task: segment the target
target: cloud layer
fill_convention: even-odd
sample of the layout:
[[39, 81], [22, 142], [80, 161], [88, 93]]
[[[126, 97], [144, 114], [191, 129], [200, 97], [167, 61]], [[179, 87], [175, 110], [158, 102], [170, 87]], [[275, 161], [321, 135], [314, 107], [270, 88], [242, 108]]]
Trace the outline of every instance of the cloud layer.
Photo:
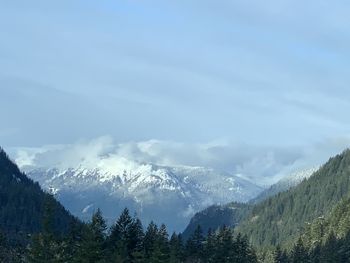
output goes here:
[[284, 148], [264, 147], [256, 147], [248, 145], [240, 145], [222, 141], [213, 142], [202, 144], [194, 144], [166, 141], [153, 140], [138, 142], [116, 143], [110, 135], [89, 141], [80, 141], [74, 144], [46, 146], [38, 148], [10, 148], [11, 155], [21, 167], [33, 167], [50, 168], [55, 167], [63, 169], [74, 168], [80, 165], [93, 169], [98, 167], [112, 170], [119, 170], [123, 168], [134, 169], [141, 164], [153, 164], [163, 166], [197, 166], [208, 167], [227, 172], [247, 178], [261, 185], [272, 184], [282, 177], [294, 172], [320, 165], [332, 156], [340, 152], [350, 145], [350, 138], [331, 140], [305, 147]]
[[313, 143], [349, 134], [348, 114], [350, 107], [349, 75], [347, 70], [350, 66], [350, 37], [349, 3], [345, 1], [289, 1], [267, 0], [211, 1], [205, 0], [181, 1], [98, 1], [70, 0], [52, 1], [34, 0], [27, 4], [19, 0], [3, 2], [0, 11], [0, 30], [3, 36], [0, 45], [0, 141], [7, 146], [37, 146], [49, 144], [70, 144], [81, 138], [91, 139], [107, 133], [121, 141], [144, 141], [154, 137], [160, 140], [187, 142], [210, 141], [216, 138], [225, 138], [254, 145], [261, 144], [282, 146]]

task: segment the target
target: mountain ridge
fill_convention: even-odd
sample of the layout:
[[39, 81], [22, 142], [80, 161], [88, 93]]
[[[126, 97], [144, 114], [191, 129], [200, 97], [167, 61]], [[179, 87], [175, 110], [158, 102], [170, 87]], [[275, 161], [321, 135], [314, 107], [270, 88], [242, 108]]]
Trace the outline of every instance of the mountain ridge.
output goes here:
[[[183, 231], [183, 235], [185, 238], [191, 235], [197, 226], [197, 225], [201, 225], [205, 234], [210, 229], [215, 230], [224, 225], [226, 226], [235, 227], [246, 217], [256, 203], [257, 204], [279, 193], [295, 187], [304, 180], [310, 177], [318, 168], [314, 167], [309, 169], [303, 170], [289, 174], [281, 179], [279, 181], [263, 191], [256, 197], [250, 200], [246, 203], [240, 203], [232, 202], [222, 205], [214, 205], [196, 213]], [[208, 218], [208, 214], [211, 219], [210, 221]], [[233, 211], [232, 207], [235, 208]]]
[[54, 216], [53, 227], [55, 232], [61, 234], [68, 231], [70, 225], [73, 223], [79, 224], [79, 221], [74, 217], [57, 201], [49, 194], [43, 191], [39, 185], [31, 179], [24, 173], [20, 171], [18, 167], [8, 156], [2, 148], [0, 148], [0, 231], [4, 233], [11, 243], [27, 244], [28, 240], [28, 235], [41, 231], [43, 226], [43, 221], [45, 206], [48, 205], [52, 208]]
[[[88, 219], [94, 209], [101, 208], [107, 218], [113, 219], [124, 207], [129, 206], [130, 210], [135, 212], [146, 222], [151, 221], [156, 213], [159, 223], [167, 222], [171, 230], [182, 231], [194, 213], [214, 204], [224, 204], [234, 200], [245, 203], [264, 189], [242, 178], [224, 172], [220, 172], [210, 168], [185, 166], [161, 166], [153, 164], [140, 164], [127, 162], [123, 167], [117, 165], [115, 170], [112, 164], [108, 164], [107, 170], [102, 167], [91, 169], [79, 164], [76, 168], [44, 168], [24, 167], [30, 177], [39, 182], [42, 187], [51, 191], [72, 213], [81, 218]], [[180, 222], [175, 224], [175, 219]]]
[[303, 232], [306, 223], [311, 222], [315, 219], [322, 216], [327, 216], [338, 203], [349, 195], [350, 191], [350, 150], [348, 149], [331, 158], [315, 172], [312, 176], [295, 187], [286, 191], [277, 194], [254, 206], [249, 216], [237, 227], [237, 231], [250, 237], [250, 241], [253, 245], [265, 248], [279, 244], [286, 247], [290, 247], [294, 239]]

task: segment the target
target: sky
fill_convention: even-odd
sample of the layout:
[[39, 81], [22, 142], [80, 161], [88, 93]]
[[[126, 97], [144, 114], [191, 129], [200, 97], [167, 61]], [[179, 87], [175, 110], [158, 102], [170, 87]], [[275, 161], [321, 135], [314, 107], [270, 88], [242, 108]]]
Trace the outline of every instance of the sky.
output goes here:
[[[279, 165], [295, 163], [297, 156], [305, 156], [305, 149], [322, 149], [327, 155], [349, 146], [350, 124], [347, 117], [350, 110], [350, 48], [350, 1], [252, 0], [193, 1], [81, 0], [31, 0], [0, 0], [0, 143], [4, 148], [23, 147], [40, 147], [50, 145], [73, 145], [98, 141], [105, 136], [113, 141], [113, 145], [155, 142], [172, 155], [174, 145], [181, 146], [175, 159], [186, 163], [185, 152], [194, 154], [207, 145], [225, 146], [216, 159], [227, 159], [224, 165], [214, 164], [225, 170], [230, 163], [239, 163], [248, 154], [253, 161], [259, 156], [286, 156], [291, 156], [287, 161], [280, 161]], [[212, 163], [204, 158], [192, 163]]]

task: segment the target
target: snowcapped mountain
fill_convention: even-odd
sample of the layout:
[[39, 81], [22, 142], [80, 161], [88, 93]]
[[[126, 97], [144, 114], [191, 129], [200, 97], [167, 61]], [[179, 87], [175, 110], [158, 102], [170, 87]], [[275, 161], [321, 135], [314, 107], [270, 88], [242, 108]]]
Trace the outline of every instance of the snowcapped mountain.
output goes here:
[[262, 192], [255, 198], [250, 201], [250, 203], [257, 203], [270, 197], [278, 193], [289, 189], [296, 186], [300, 183], [305, 179], [307, 179], [319, 169], [318, 167], [312, 167], [312, 168], [301, 170], [290, 174], [284, 177], [276, 183], [271, 186], [267, 189]]
[[43, 188], [50, 191], [75, 215], [84, 219], [89, 219], [94, 209], [101, 208], [109, 223], [113, 222], [125, 206], [139, 215], [146, 224], [152, 219], [158, 223], [166, 223], [171, 231], [182, 231], [194, 213], [214, 204], [223, 204], [234, 201], [246, 202], [261, 192], [261, 188], [242, 178], [226, 173], [207, 168], [182, 166], [172, 167], [159, 166], [151, 164], [142, 164], [122, 159], [116, 163], [100, 162], [96, 164], [96, 168], [87, 167], [82, 164], [76, 167], [67, 169], [59, 168], [48, 168], [28, 166], [22, 167], [32, 179], [39, 182]]

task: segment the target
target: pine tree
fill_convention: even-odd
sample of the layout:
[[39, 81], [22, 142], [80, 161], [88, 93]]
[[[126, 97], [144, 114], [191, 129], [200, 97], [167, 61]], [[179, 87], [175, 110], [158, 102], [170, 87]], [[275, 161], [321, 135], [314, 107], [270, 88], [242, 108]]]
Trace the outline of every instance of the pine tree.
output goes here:
[[23, 253], [20, 248], [15, 248], [10, 246], [6, 237], [0, 229], [0, 262], [8, 263], [6, 262], [13, 263], [21, 263], [23, 262], [23, 258], [22, 257]]
[[169, 262], [172, 263], [176, 263], [183, 262], [184, 258], [184, 248], [181, 235], [178, 235], [174, 232], [171, 237], [169, 242], [170, 252], [170, 258]]
[[241, 236], [239, 233], [234, 243], [234, 248], [236, 251], [236, 259], [238, 259], [237, 263], [238, 262], [243, 263], [252, 263], [257, 262], [257, 258], [255, 252], [251, 247], [246, 236]]
[[322, 258], [322, 255], [321, 246], [319, 242], [317, 242], [311, 250], [310, 253], [310, 262], [313, 263], [320, 263]]
[[237, 250], [241, 249], [240, 248], [238, 243], [237, 242], [233, 243], [233, 236], [232, 231], [227, 227], [225, 226], [220, 229], [218, 234], [217, 235], [217, 246], [216, 251], [215, 262], [221, 262], [226, 263], [234, 261], [234, 262], [238, 260], [240, 257], [241, 252]]
[[153, 263], [164, 263], [167, 261], [163, 261], [163, 255], [161, 251], [161, 248], [158, 246], [156, 244], [151, 255], [148, 261], [146, 262]]
[[157, 240], [158, 232], [158, 228], [156, 224], [152, 221], [148, 226], [144, 237], [143, 245], [145, 252], [145, 257], [146, 259], [150, 259], [154, 251], [156, 242]]
[[307, 250], [304, 246], [301, 238], [299, 238], [297, 242], [293, 248], [291, 255], [291, 262], [294, 263], [301, 263], [299, 262], [307, 263], [309, 262], [309, 258]]
[[217, 252], [216, 250], [217, 246], [216, 237], [214, 232], [210, 229], [209, 228], [207, 236], [204, 243], [204, 250], [203, 255], [204, 253], [205, 262], [211, 263], [215, 263], [215, 256]]
[[340, 260], [342, 261], [340, 262], [350, 262], [350, 231], [347, 232], [347, 233], [340, 244], [339, 249], [341, 256]]
[[193, 262], [201, 262], [204, 252], [204, 243], [205, 239], [203, 235], [201, 227], [198, 225], [196, 229], [192, 235], [187, 241], [186, 246], [186, 254], [189, 259]]
[[162, 224], [158, 231], [156, 238], [156, 240], [154, 246], [154, 250], [151, 256], [150, 261], [150, 262], [155, 263], [167, 263], [169, 262], [170, 254], [169, 246], [168, 235], [165, 224]]
[[66, 262], [69, 262], [78, 263], [77, 258], [80, 248], [83, 237], [83, 229], [87, 227], [87, 226], [88, 225], [79, 223], [79, 225], [76, 221], [72, 221], [70, 224], [69, 231], [65, 239], [66, 245], [65, 253], [66, 257]]
[[117, 220], [115, 225], [111, 227], [110, 235], [108, 239], [108, 248], [110, 257], [114, 257], [119, 259], [119, 261], [128, 262], [130, 261], [130, 255], [129, 251], [130, 247], [129, 243], [131, 238], [130, 235], [131, 229], [133, 222], [133, 220], [129, 213], [129, 209], [125, 208]]
[[84, 230], [82, 244], [76, 260], [85, 263], [91, 263], [104, 262], [104, 250], [106, 235], [106, 229], [107, 229], [105, 221], [102, 216], [101, 212], [98, 208], [97, 212], [92, 215], [92, 220]]
[[6, 262], [5, 259], [6, 261], [6, 256], [8, 252], [7, 245], [7, 241], [5, 236], [1, 230], [0, 231], [0, 262]]
[[339, 247], [338, 246], [336, 237], [333, 231], [332, 231], [329, 236], [324, 246], [322, 253], [322, 260], [325, 262], [340, 262], [338, 251]]
[[143, 244], [144, 234], [142, 224], [139, 218], [134, 218], [128, 232], [128, 239], [126, 240], [128, 252], [128, 256], [131, 262], [141, 262], [144, 258], [144, 249]]
[[157, 242], [160, 248], [163, 255], [163, 259], [165, 263], [166, 262], [169, 260], [170, 253], [169, 242], [169, 237], [165, 224], [162, 224], [158, 232], [158, 240]]
[[29, 262], [35, 263], [58, 262], [61, 257], [60, 252], [59, 254], [60, 246], [55, 239], [53, 231], [53, 200], [51, 195], [47, 195], [44, 202], [44, 209], [43, 207], [44, 212], [42, 221], [43, 229], [42, 233], [34, 234], [32, 238], [31, 244], [29, 248], [28, 258], [27, 258]]
[[119, 217], [115, 225], [111, 227], [111, 231], [108, 242], [111, 247], [116, 247], [118, 242], [121, 240], [126, 240], [129, 238], [128, 235], [130, 230], [129, 230], [133, 222], [133, 220], [129, 213], [129, 209], [125, 208], [122, 213]]
[[274, 253], [274, 262], [277, 263], [288, 263], [288, 257], [286, 251], [282, 250], [280, 246], [278, 245], [276, 248], [276, 249]]

